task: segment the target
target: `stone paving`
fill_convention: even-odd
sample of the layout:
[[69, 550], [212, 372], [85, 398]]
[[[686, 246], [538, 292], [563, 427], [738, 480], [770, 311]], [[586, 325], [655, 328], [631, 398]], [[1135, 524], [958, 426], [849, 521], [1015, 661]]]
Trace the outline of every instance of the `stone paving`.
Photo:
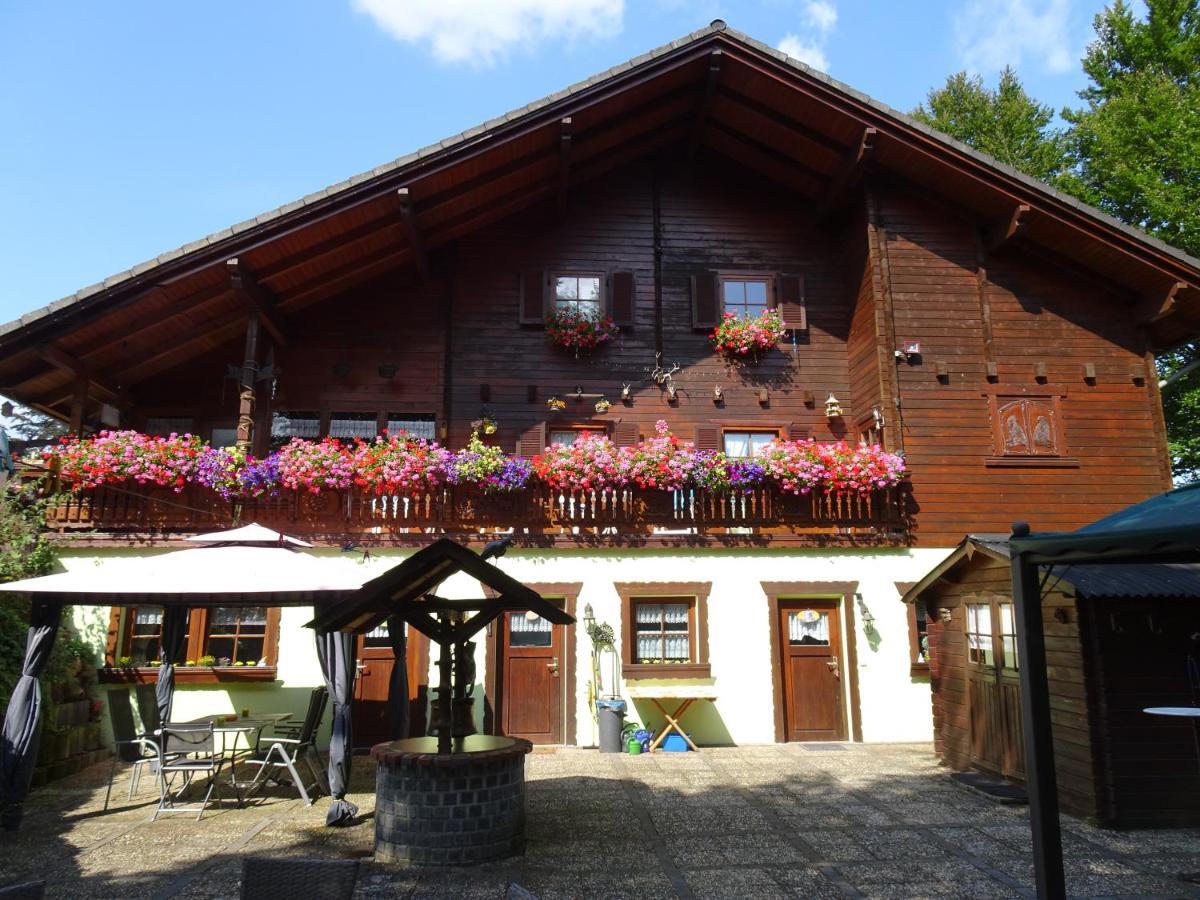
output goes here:
[[[341, 830], [323, 827], [327, 798], [308, 808], [279, 790], [248, 809], [216, 808], [198, 823], [188, 815], [151, 821], [151, 790], [127, 804], [118, 786], [116, 807], [101, 811], [108, 766], [99, 766], [34, 793], [22, 832], [0, 843], [0, 885], [32, 877], [46, 878], [49, 898], [237, 898], [241, 859], [245, 854], [363, 859], [357, 897], [500, 898], [514, 880], [540, 897], [618, 898], [1032, 897], [1028, 814], [1023, 807], [1003, 807], [950, 783], [926, 744], [899, 745], [787, 745], [708, 749], [698, 754], [604, 755], [585, 750], [540, 751], [527, 758], [529, 842], [526, 855], [498, 864], [451, 870], [398, 868], [372, 863], [373, 772], [367, 758], [358, 758], [351, 799], [361, 807], [362, 823]], [[1114, 833], [1063, 818], [1069, 894], [1090, 897], [1200, 897], [1200, 886], [1177, 878], [1179, 872], [1200, 872], [1200, 829]]]

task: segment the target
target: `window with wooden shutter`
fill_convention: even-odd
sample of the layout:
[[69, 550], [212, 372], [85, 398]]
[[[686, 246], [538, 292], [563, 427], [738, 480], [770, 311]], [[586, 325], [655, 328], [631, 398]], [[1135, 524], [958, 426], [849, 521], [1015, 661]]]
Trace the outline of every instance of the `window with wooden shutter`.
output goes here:
[[628, 270], [613, 271], [611, 276], [610, 297], [608, 312], [616, 325], [623, 327], [630, 327], [634, 325], [634, 279], [633, 272]]
[[542, 453], [547, 445], [546, 425], [543, 421], [523, 431], [516, 445], [516, 455], [527, 457], [533, 457]]
[[693, 328], [699, 330], [715, 329], [721, 314], [717, 277], [714, 272], [702, 272], [691, 277], [691, 292]]
[[786, 329], [801, 330], [807, 328], [804, 295], [804, 282], [801, 276], [784, 274], [778, 276], [776, 288], [774, 295], [774, 307], [779, 313]]
[[547, 303], [550, 281], [549, 273], [544, 270], [528, 270], [521, 274], [519, 309], [519, 323], [525, 325], [543, 325], [547, 314]]
[[793, 422], [789, 424], [786, 433], [787, 439], [793, 441], [808, 440], [811, 436], [809, 429]]
[[1043, 396], [992, 396], [990, 400], [992, 417], [995, 455], [999, 457], [1058, 457], [1063, 455], [1065, 450], [1062, 432], [1062, 420], [1057, 397]]
[[621, 447], [628, 447], [636, 445], [639, 440], [639, 429], [636, 422], [626, 421], [619, 421], [615, 423], [613, 430], [613, 441], [616, 446]]
[[716, 425], [697, 425], [695, 429], [695, 436], [694, 441], [696, 450], [718, 451], [722, 449], [721, 444], [721, 428]]

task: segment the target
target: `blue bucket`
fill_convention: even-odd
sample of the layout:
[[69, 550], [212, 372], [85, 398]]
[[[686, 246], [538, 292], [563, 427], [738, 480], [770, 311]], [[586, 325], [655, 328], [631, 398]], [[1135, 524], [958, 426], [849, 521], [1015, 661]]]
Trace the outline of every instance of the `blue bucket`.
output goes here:
[[662, 750], [669, 752], [689, 752], [691, 748], [682, 736], [673, 732], [665, 738], [660, 746]]

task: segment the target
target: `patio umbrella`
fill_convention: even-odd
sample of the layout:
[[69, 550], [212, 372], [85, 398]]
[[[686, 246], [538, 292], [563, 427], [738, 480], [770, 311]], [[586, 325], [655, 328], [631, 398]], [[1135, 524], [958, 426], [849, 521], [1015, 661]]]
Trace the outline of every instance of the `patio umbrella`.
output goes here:
[[33, 603], [31, 621], [21, 675], [14, 689], [7, 708], [0, 738], [0, 826], [7, 830], [15, 830], [19, 827], [23, 812], [23, 802], [29, 790], [40, 737], [41, 697], [39, 679], [48, 662], [61, 616], [62, 605], [45, 601]]
[[[28, 791], [35, 754], [40, 702], [36, 676], [43, 670], [54, 639], [59, 613], [55, 612], [50, 626], [50, 610], [60, 610], [62, 604], [114, 606], [159, 605], [164, 607], [162, 663], [155, 695], [163, 722], [168, 721], [174, 685], [174, 662], [181, 644], [187, 608], [199, 606], [315, 606], [319, 600], [338, 601], [350, 595], [365, 579], [365, 571], [329, 565], [302, 552], [309, 544], [256, 524], [186, 539], [198, 546], [149, 558], [117, 558], [106, 561], [104, 565], [0, 584], [0, 592], [31, 594], [35, 600], [24, 674], [8, 706], [0, 752], [0, 772], [5, 810], [17, 808], [15, 828], [19, 822], [19, 807]], [[339, 667], [325, 674], [335, 701], [335, 726], [339, 716], [345, 720], [347, 741], [354, 661], [351, 647], [348, 678]], [[348, 761], [338, 760], [336, 764], [343, 767], [348, 778]], [[331, 779], [336, 761], [331, 753]]]

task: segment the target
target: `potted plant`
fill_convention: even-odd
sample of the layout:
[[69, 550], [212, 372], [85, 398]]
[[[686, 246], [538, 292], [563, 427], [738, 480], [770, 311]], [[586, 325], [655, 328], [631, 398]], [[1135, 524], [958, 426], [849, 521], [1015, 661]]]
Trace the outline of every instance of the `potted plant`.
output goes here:
[[752, 318], [742, 317], [727, 311], [709, 336], [710, 342], [717, 351], [733, 362], [741, 362], [749, 359], [757, 362], [759, 353], [774, 349], [785, 336], [786, 330], [779, 314], [774, 310], [769, 309]]
[[573, 351], [577, 358], [581, 352], [591, 352], [609, 342], [619, 334], [619, 329], [611, 317], [590, 313], [574, 308], [557, 309], [546, 318], [546, 338], [554, 345]]
[[213, 667], [217, 661], [217, 657], [210, 655], [202, 655], [197, 661], [197, 665], [201, 667]]
[[116, 666], [121, 669], [131, 669], [134, 664], [134, 658], [130, 656], [121, 656], [116, 659]]

